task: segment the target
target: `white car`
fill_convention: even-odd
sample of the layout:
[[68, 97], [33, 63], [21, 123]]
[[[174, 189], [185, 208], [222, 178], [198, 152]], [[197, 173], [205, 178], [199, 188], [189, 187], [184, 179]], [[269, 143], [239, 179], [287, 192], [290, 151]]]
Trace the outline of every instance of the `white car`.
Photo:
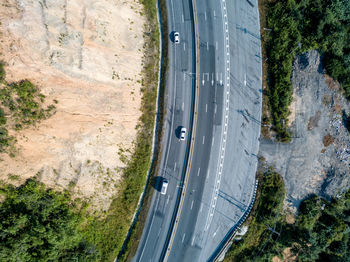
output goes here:
[[186, 135], [186, 131], [187, 131], [185, 127], [182, 127], [180, 133], [180, 140], [183, 140], [181, 141], [185, 140]]
[[179, 32], [175, 32], [174, 35], [174, 40], [175, 44], [179, 44], [180, 42]]
[[166, 194], [167, 188], [169, 183], [168, 180], [164, 179], [162, 183], [161, 194], [164, 195]]

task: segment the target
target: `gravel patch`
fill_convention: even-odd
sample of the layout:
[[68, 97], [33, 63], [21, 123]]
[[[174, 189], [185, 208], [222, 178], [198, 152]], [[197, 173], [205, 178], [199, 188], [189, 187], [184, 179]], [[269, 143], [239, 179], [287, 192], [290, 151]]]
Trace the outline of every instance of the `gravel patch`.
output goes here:
[[287, 190], [286, 205], [295, 211], [301, 201], [311, 194], [316, 194], [329, 198], [338, 194], [350, 187], [350, 140], [348, 128], [350, 105], [342, 96], [339, 90], [339, 84], [323, 73], [323, 69], [318, 52], [312, 51], [297, 57], [294, 63], [292, 80], [294, 91], [293, 111], [295, 112], [295, 118], [290, 126], [293, 137], [291, 143], [285, 144], [262, 138], [259, 155], [264, 157], [267, 163], [275, 167], [276, 171], [280, 172], [285, 181]]

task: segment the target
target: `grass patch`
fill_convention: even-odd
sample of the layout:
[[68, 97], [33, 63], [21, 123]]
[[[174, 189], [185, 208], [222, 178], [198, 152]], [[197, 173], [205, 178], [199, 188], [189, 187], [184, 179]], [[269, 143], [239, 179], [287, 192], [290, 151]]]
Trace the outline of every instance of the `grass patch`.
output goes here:
[[264, 33], [264, 38], [266, 50], [268, 72], [268, 93], [269, 107], [274, 130], [277, 134], [277, 138], [281, 141], [288, 142], [291, 138], [288, 129], [289, 106], [292, 100], [293, 89], [291, 84], [292, 64], [295, 55], [314, 49], [318, 50], [324, 58], [323, 60], [327, 73], [336, 80], [340, 82], [346, 96], [350, 98], [350, 47], [349, 49], [350, 35], [350, 1], [330, 0], [306, 0], [302, 1], [294, 0], [284, 0], [278, 1], [275, 0], [271, 1], [265, 1], [264, 9], [268, 12], [262, 13], [266, 18], [267, 22], [268, 32]]

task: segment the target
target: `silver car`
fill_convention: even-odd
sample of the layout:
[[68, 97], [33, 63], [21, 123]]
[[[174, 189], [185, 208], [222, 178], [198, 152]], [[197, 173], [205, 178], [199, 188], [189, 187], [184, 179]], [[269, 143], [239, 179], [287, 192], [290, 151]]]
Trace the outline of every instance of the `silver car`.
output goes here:
[[187, 131], [185, 127], [182, 127], [180, 133], [180, 139], [181, 141], [185, 140], [186, 135], [186, 131]]
[[161, 194], [164, 195], [166, 194], [167, 188], [169, 183], [168, 180], [164, 179], [162, 183]]
[[175, 44], [179, 44], [180, 42], [179, 32], [175, 32], [174, 35], [174, 40]]

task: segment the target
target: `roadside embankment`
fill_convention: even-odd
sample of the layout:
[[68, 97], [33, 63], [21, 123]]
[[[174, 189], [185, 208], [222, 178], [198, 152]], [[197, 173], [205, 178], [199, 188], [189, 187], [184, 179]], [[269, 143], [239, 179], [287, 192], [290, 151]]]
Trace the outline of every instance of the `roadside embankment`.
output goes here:
[[95, 260], [102, 261], [113, 261], [120, 251], [145, 184], [150, 165], [152, 150], [152, 142], [155, 120], [159, 70], [159, 36], [156, 4], [155, 0], [133, 1], [96, 0], [92, 3], [84, 1], [48, 1], [7, 0], [0, 6], [1, 28], [1, 58], [5, 65], [7, 80], [30, 79], [50, 101], [56, 101], [56, 113], [33, 128], [28, 128], [15, 135], [18, 141], [18, 151], [16, 156], [1, 155], [2, 179], [11, 183], [16, 177], [16, 184], [22, 184], [29, 177], [36, 176], [39, 181], [56, 190], [69, 190], [73, 198], [88, 202], [90, 212], [86, 214], [84, 225], [79, 225], [83, 238], [98, 256]]
[[143, 53], [145, 52], [143, 39], [145, 18], [142, 14], [142, 5], [130, 0], [121, 2], [112, 0], [82, 1], [61, 0], [53, 1], [4, 0], [0, 6], [0, 59], [4, 64], [7, 83], [16, 82], [26, 79], [32, 82], [51, 104], [55, 101], [55, 114], [34, 127], [30, 127], [10, 133], [17, 141], [15, 155], [1, 154], [0, 179], [9, 182], [8, 174], [19, 175], [16, 184], [21, 184], [28, 178], [38, 175], [40, 181], [52, 188], [60, 190], [69, 188], [75, 197], [89, 200], [91, 210], [108, 210], [113, 197], [117, 193], [123, 170], [126, 165], [119, 153], [120, 150], [131, 151], [137, 134], [136, 130], [141, 113]]

